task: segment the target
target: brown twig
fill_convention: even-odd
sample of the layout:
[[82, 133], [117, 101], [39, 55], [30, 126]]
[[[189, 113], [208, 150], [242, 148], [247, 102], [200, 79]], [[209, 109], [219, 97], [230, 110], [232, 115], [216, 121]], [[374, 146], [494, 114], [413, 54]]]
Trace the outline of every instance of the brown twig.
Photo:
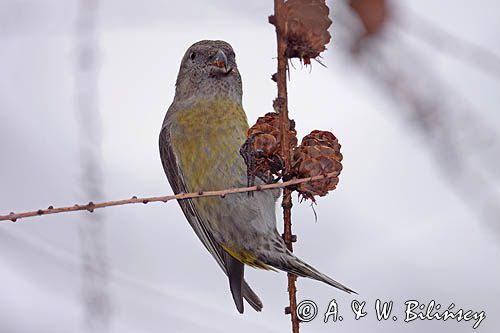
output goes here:
[[[284, 27], [284, 22], [281, 22], [282, 18], [281, 11], [284, 4], [284, 0], [274, 0], [274, 17], [269, 21], [274, 24], [276, 28], [277, 44], [277, 56], [278, 60], [277, 73], [275, 77], [278, 89], [278, 99], [276, 104], [280, 115], [280, 132], [281, 154], [284, 166], [284, 179], [286, 180], [291, 171], [290, 154], [291, 149], [288, 134], [290, 125], [289, 124], [287, 97], [287, 84], [286, 79], [288, 59], [285, 54], [287, 45], [287, 41], [283, 33], [279, 28]], [[283, 192], [283, 198], [282, 202], [284, 223], [284, 229], [283, 238], [289, 251], [293, 251], [292, 240], [293, 237], [291, 229], [291, 214], [292, 202], [290, 189], [285, 188]], [[288, 279], [289, 307], [285, 307], [285, 313], [291, 313], [292, 329], [293, 333], [299, 333], [299, 321], [297, 315], [296, 287], [295, 282], [297, 278], [294, 274], [288, 273]]]
[[146, 204], [152, 202], [166, 202], [177, 199], [185, 199], [212, 196], [219, 196], [224, 197], [229, 194], [241, 193], [251, 191], [259, 191], [280, 188], [285, 188], [294, 185], [322, 179], [336, 177], [339, 173], [330, 173], [323, 175], [307, 178], [294, 179], [281, 183], [267, 184], [248, 187], [235, 188], [212, 191], [203, 191], [188, 193], [181, 193], [173, 195], [139, 198], [135, 196], [129, 199], [118, 200], [96, 203], [90, 202], [87, 204], [75, 204], [74, 206], [58, 207], [49, 206], [47, 209], [42, 209], [20, 213], [12, 213], [5, 215], [0, 215], [0, 221], [10, 221], [15, 222], [19, 219], [30, 217], [52, 214], [76, 211], [87, 211], [92, 212], [96, 209], [107, 207], [141, 203]]

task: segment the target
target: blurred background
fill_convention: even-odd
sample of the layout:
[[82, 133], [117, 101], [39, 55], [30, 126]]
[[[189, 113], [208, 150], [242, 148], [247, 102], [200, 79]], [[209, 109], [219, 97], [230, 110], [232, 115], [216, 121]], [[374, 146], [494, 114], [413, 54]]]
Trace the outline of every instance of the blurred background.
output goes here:
[[[341, 141], [344, 167], [337, 190], [317, 202], [317, 223], [309, 202], [294, 204], [292, 224], [297, 237], [296, 253], [317, 268], [358, 291], [359, 295], [345, 295], [316, 281], [298, 279], [298, 300], [313, 299], [321, 310], [316, 320], [301, 325], [303, 332], [471, 332], [474, 322], [430, 321], [403, 322], [405, 300], [416, 299], [423, 303], [434, 300], [445, 308], [452, 303], [465, 310], [486, 311], [486, 318], [477, 330], [496, 333], [500, 327], [500, 122], [500, 4], [493, 0], [470, 1], [458, 0], [430, 1], [329, 0], [332, 39], [321, 61], [326, 67], [313, 61], [311, 69], [294, 60], [290, 71], [289, 94], [290, 115], [295, 119], [299, 137], [315, 129], [332, 130]], [[250, 124], [271, 109], [277, 86], [269, 78], [276, 68], [274, 27], [266, 22], [273, 9], [272, 1], [156, 1], [78, 0], [66, 1], [0, 0], [0, 214], [92, 201], [170, 194], [171, 190], [162, 169], [157, 146], [158, 134], [166, 111], [174, 96], [174, 85], [181, 58], [191, 44], [202, 39], [224, 39], [235, 49], [244, 87], [244, 104]], [[90, 214], [82, 212], [47, 216], [0, 224], [0, 332], [289, 332], [291, 319], [282, 312], [288, 301], [285, 274], [247, 269], [247, 279], [264, 302], [263, 313], [255, 313], [248, 305], [244, 316], [236, 312], [225, 277], [193, 233], [176, 203], [113, 207]], [[378, 322], [374, 312], [374, 300], [393, 301], [398, 321]], [[324, 324], [322, 315], [335, 297], [344, 321]], [[368, 316], [356, 322], [350, 309], [351, 300], [367, 301]]]

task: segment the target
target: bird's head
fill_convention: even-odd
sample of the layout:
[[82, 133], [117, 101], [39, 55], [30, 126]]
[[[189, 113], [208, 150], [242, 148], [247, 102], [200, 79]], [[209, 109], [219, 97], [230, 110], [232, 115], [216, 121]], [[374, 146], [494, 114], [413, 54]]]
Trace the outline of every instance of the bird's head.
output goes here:
[[242, 91], [241, 77], [238, 71], [235, 59], [235, 54], [230, 44], [224, 41], [216, 40], [202, 40], [189, 47], [182, 60], [176, 84], [176, 99], [180, 100], [192, 98], [214, 98], [218, 97], [231, 99], [241, 103]]

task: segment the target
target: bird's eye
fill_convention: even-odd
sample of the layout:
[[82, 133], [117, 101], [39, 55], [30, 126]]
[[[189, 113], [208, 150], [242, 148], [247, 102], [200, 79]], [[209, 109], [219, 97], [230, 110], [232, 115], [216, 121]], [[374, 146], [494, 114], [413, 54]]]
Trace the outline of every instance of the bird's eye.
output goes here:
[[190, 59], [193, 60], [195, 59], [196, 55], [196, 53], [195, 52], [191, 52], [189, 56]]

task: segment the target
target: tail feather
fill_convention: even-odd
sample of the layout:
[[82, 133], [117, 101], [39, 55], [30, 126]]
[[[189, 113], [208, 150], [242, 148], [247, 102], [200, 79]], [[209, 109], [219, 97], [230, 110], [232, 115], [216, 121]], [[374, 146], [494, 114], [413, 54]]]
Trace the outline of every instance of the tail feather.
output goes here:
[[251, 305], [254, 310], [259, 312], [262, 311], [263, 305], [259, 297], [253, 291], [246, 282], [247, 281], [243, 281], [242, 292], [244, 299]]
[[227, 267], [227, 274], [229, 279], [230, 289], [237, 309], [241, 314], [244, 311], [242, 289], [243, 283], [244, 269], [244, 265], [240, 262], [234, 259], [229, 261]]
[[262, 303], [258, 296], [253, 291], [249, 286], [244, 279], [244, 264], [235, 259], [228, 255], [225, 259], [228, 278], [233, 299], [237, 309], [240, 313], [244, 312], [243, 298], [244, 299], [257, 311], [261, 311], [263, 307]]
[[287, 250], [286, 254], [280, 256], [274, 260], [271, 258], [267, 258], [266, 263], [276, 268], [284, 271], [290, 273], [294, 274], [298, 276], [303, 277], [314, 279], [322, 282], [339, 289], [348, 293], [353, 293], [357, 294], [355, 291], [324, 274], [320, 272], [316, 269], [295, 256], [295, 255]]

